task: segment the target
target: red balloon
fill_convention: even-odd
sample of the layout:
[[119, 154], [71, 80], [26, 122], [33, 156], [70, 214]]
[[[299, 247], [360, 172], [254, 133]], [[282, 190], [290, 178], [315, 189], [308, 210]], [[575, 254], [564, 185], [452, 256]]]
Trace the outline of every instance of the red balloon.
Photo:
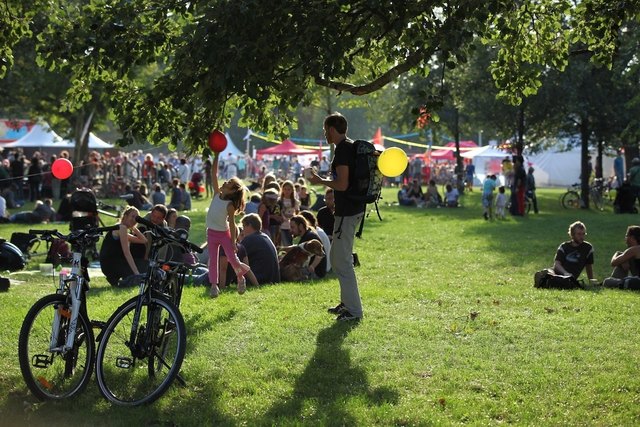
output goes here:
[[58, 179], [63, 180], [68, 178], [72, 175], [73, 171], [73, 165], [68, 159], [64, 158], [56, 159], [52, 165], [52, 172], [54, 177]]
[[209, 136], [208, 143], [210, 149], [214, 152], [218, 153], [223, 152], [227, 145], [227, 140], [225, 134], [218, 130], [214, 130]]

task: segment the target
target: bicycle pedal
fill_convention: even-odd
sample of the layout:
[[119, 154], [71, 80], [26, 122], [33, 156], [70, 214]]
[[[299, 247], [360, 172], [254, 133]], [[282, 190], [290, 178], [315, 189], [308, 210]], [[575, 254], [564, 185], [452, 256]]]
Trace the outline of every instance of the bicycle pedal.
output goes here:
[[133, 361], [131, 358], [125, 357], [117, 357], [116, 360], [116, 367], [124, 369], [130, 369], [133, 365]]
[[46, 368], [51, 365], [51, 359], [50, 355], [41, 354], [39, 355], [34, 355], [32, 358], [32, 366], [33, 366], [37, 368]]

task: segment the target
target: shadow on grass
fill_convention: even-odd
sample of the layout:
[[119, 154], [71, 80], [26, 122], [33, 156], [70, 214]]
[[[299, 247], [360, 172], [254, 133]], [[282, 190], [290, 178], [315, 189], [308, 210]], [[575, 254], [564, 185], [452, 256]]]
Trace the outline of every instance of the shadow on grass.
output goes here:
[[397, 391], [382, 387], [371, 390], [366, 373], [362, 368], [352, 366], [349, 350], [343, 347], [343, 342], [352, 329], [358, 326], [357, 322], [336, 323], [318, 333], [316, 349], [303, 372], [296, 381], [292, 394], [275, 403], [265, 415], [261, 424], [275, 424], [303, 422], [317, 422], [325, 424], [355, 425], [358, 419], [347, 411], [348, 402], [350, 398], [362, 399], [370, 405], [381, 405], [385, 403], [397, 403], [399, 395]]

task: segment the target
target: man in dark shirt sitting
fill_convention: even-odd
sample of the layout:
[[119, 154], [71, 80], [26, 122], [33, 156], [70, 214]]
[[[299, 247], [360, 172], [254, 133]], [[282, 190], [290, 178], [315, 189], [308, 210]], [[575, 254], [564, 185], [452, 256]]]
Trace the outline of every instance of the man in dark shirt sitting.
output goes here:
[[241, 244], [245, 248], [247, 260], [242, 260], [250, 266], [260, 284], [269, 283], [276, 283], [280, 282], [280, 271], [276, 249], [272, 241], [269, 236], [261, 231], [262, 227], [262, 223], [259, 215], [255, 214], [248, 214], [243, 217], [241, 221], [243, 228]]
[[318, 212], [316, 216], [317, 220], [318, 226], [323, 229], [331, 241], [332, 237], [335, 219], [334, 216], [335, 203], [334, 196], [334, 190], [331, 188], [327, 188], [325, 195], [325, 206], [318, 210]]
[[581, 221], [576, 221], [569, 226], [569, 235], [572, 239], [561, 244], [558, 248], [554, 261], [554, 273], [562, 275], [571, 275], [577, 279], [579, 276], [584, 268], [589, 279], [593, 279], [593, 265], [594, 261], [593, 248], [591, 244], [585, 241], [586, 231], [586, 227]]

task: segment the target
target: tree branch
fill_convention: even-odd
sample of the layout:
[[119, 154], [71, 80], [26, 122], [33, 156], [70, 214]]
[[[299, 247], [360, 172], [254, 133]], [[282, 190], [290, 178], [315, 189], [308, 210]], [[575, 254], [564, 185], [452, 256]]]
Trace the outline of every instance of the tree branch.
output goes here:
[[358, 86], [348, 83], [329, 80], [323, 78], [319, 76], [314, 77], [315, 83], [321, 86], [336, 90], [342, 92], [348, 92], [354, 95], [362, 96], [376, 91], [393, 81], [399, 76], [415, 67], [425, 58], [430, 56], [433, 52], [428, 52], [423, 49], [418, 49], [413, 54], [409, 55], [405, 61], [393, 67], [371, 82]]

